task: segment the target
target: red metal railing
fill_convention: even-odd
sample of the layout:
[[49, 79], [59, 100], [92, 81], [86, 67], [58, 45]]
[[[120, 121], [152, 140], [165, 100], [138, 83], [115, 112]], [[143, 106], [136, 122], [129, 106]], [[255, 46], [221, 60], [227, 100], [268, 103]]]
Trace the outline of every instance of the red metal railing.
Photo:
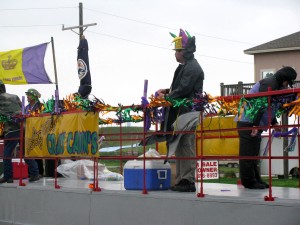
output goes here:
[[[205, 139], [220, 137], [218, 135], [210, 137], [205, 137], [204, 133], [209, 133], [229, 131], [235, 130], [236, 131], [244, 128], [221, 129], [211, 130], [203, 130], [203, 125], [201, 122], [201, 129], [197, 131], [196, 140], [196, 148], [197, 156], [194, 158], [169, 157], [169, 159], [182, 160], [200, 160], [201, 168], [203, 160], [216, 159], [267, 159], [269, 163], [269, 191], [268, 196], [265, 196], [265, 201], [274, 201], [274, 197], [272, 194], [272, 160], [283, 159], [297, 159], [300, 166], [300, 145], [298, 145], [298, 156], [272, 156], [272, 148], [269, 144], [269, 155], [267, 156], [246, 157], [236, 156], [208, 156], [203, 154], [203, 143]], [[108, 137], [111, 137], [117, 135], [118, 138], [111, 139], [107, 137], [105, 141], [118, 140], [120, 144], [121, 148], [119, 156], [101, 156], [93, 158], [94, 162], [94, 172], [93, 191], [101, 191], [98, 180], [98, 163], [99, 159], [104, 160], [120, 160], [120, 173], [123, 169], [122, 161], [136, 159], [138, 156], [122, 156], [122, 150], [123, 142], [136, 140], [140, 141], [144, 140], [149, 133], [145, 129], [140, 133], [123, 133], [122, 124], [119, 124], [120, 128], [119, 134], [101, 134]], [[222, 98], [235, 99], [239, 99], [242, 97], [250, 98], [267, 96], [269, 105], [268, 110], [270, 116], [271, 114], [271, 97], [277, 95], [281, 95], [295, 93], [300, 93], [300, 88], [292, 89], [276, 91], [270, 91], [262, 93], [244, 95], [222, 96]], [[144, 155], [143, 160], [143, 173], [144, 177], [143, 182], [143, 194], [147, 194], [146, 183], [146, 160], [157, 160], [157, 158], [145, 157], [146, 148], [144, 145], [143, 151]], [[197, 183], [199, 183], [200, 187], [197, 197], [205, 197], [203, 182], [204, 183], [202, 172], [202, 167], [201, 170], [200, 181], [197, 175]], [[269, 129], [268, 136], [270, 142], [271, 140], [271, 131], [270, 118], [269, 121], [269, 126], [257, 127], [257, 129]], [[286, 125], [279, 125], [278, 127], [284, 128], [295, 127], [299, 128], [299, 117], [296, 124]], [[124, 138], [124, 136], [129, 134], [135, 134], [141, 137], [139, 138]], [[158, 127], [156, 123], [156, 131], [150, 134], [161, 134], [172, 133], [174, 132], [163, 132], [157, 131]], [[57, 177], [57, 171], [55, 171], [55, 188], [59, 188]], [[176, 131], [175, 133], [190, 133], [194, 133], [194, 131]], [[24, 141], [21, 137], [20, 142], [20, 149], [23, 148]], [[21, 186], [25, 185], [22, 181], [22, 176], [20, 176], [19, 185]], [[237, 136], [223, 136], [223, 138], [237, 138]], [[23, 126], [21, 126], [21, 135], [19, 136], [23, 137]], [[203, 112], [200, 115], [200, 121], [203, 121]], [[57, 169], [58, 158], [56, 156], [55, 160]], [[20, 154], [20, 162], [23, 158], [23, 154]], [[199, 147], [197, 139], [201, 140]], [[86, 158], [84, 157], [79, 157], [75, 159]], [[299, 144], [299, 133], [297, 137]], [[161, 157], [160, 159], [166, 159], [166, 157]], [[199, 155], [197, 150], [200, 147]], [[46, 159], [54, 159], [52, 158], [43, 158]], [[300, 186], [300, 178], [299, 180], [299, 188]], [[3, 158], [0, 154], [0, 159]], [[145, 126], [145, 119], [144, 121], [144, 128]], [[69, 157], [73, 159], [75, 157]]]

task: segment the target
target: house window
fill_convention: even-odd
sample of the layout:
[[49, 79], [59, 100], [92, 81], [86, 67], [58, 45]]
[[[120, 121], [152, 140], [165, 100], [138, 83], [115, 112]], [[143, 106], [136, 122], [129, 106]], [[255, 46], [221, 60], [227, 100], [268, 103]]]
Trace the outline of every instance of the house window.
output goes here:
[[261, 73], [261, 77], [262, 79], [267, 78], [274, 75], [274, 70], [270, 69], [266, 70], [262, 70]]

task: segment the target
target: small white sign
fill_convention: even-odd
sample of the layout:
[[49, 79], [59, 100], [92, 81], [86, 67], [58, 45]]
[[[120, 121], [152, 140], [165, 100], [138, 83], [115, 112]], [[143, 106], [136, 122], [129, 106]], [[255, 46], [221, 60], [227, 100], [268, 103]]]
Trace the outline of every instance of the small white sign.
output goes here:
[[202, 170], [202, 175], [204, 180], [211, 179], [219, 179], [218, 162], [217, 160], [203, 160], [202, 163], [202, 168], [201, 165], [201, 161], [197, 161], [197, 175], [198, 179], [201, 179], [201, 172]]

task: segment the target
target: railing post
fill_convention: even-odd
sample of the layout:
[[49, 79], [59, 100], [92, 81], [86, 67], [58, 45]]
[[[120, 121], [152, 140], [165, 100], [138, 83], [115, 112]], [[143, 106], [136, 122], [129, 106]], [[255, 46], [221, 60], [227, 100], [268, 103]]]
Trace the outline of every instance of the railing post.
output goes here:
[[238, 84], [238, 93], [236, 94], [241, 95], [243, 94], [243, 82], [239, 81]]
[[220, 92], [221, 96], [225, 96], [224, 83], [220, 83]]

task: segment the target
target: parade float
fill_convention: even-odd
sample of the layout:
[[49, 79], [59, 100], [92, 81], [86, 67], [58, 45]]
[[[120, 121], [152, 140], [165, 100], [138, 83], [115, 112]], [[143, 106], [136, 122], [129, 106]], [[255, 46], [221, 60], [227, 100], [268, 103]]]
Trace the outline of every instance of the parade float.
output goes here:
[[[274, 110], [276, 105], [280, 105], [277, 115], [279, 118], [283, 113], [287, 113], [291, 116], [299, 117], [300, 112], [299, 95], [300, 89], [291, 89], [254, 94], [229, 96], [212, 96], [207, 93], [199, 93], [194, 99], [182, 99], [160, 98], [154, 94], [147, 97], [148, 80], [144, 80], [144, 91], [139, 104], [111, 106], [96, 96], [91, 95], [91, 80], [87, 53], [88, 49], [87, 40], [82, 36], [78, 50], [78, 76], [80, 80], [79, 90], [60, 100], [57, 82], [55, 82], [57, 88], [54, 92], [54, 97], [44, 102], [43, 108], [38, 112], [24, 115], [25, 98], [22, 98], [22, 113], [15, 115], [0, 115], [0, 133], [2, 133], [5, 123], [11, 121], [26, 122], [24, 140], [21, 137], [21, 150], [25, 145], [24, 157], [35, 158], [51, 158], [56, 160], [56, 167], [58, 166], [57, 161], [62, 158], [90, 159], [94, 161], [94, 182], [92, 186], [94, 190], [100, 190], [98, 186], [98, 159], [107, 159], [99, 154], [99, 145], [102, 140], [98, 132], [99, 126], [109, 125], [122, 126], [126, 123], [140, 123], [144, 128], [140, 139], [136, 142], [142, 142], [150, 136], [159, 133], [163, 136], [165, 135], [159, 128], [159, 124], [164, 120], [164, 107], [190, 107], [199, 112], [199, 123], [195, 131], [197, 138], [197, 158], [200, 168], [200, 173], [199, 177], [202, 183], [203, 173], [202, 166], [207, 165], [200, 162], [206, 160], [233, 159], [238, 160], [238, 139], [235, 119], [247, 106], [246, 116], [253, 118], [262, 109]], [[52, 83], [45, 71], [43, 62], [48, 42], [38, 46], [1, 53], [3, 71], [0, 78], [4, 84], [21, 84]], [[157, 143], [156, 149], [162, 156], [167, 155], [167, 159], [176, 159], [175, 155], [168, 155], [165, 142]], [[298, 131], [292, 134], [277, 134], [277, 136], [285, 135], [291, 139], [289, 146], [290, 151], [295, 151], [295, 142]], [[271, 145], [269, 144], [266, 153], [259, 159], [266, 159], [270, 162], [273, 158], [271, 154]], [[135, 156], [127, 157], [121, 156], [106, 157], [115, 160], [126, 160], [135, 159]], [[32, 67], [27, 58], [37, 61], [36, 67]], [[115, 117], [106, 117], [107, 113], [115, 113]], [[295, 124], [286, 127], [295, 129], [299, 126]], [[120, 128], [119, 139], [122, 140], [123, 133]], [[269, 130], [268, 138], [271, 144], [272, 136]], [[175, 128], [173, 134], [183, 132]], [[144, 146], [144, 154], [148, 148]], [[20, 161], [24, 155], [20, 153]], [[30, 56], [38, 56], [36, 59]], [[39, 74], [38, 78], [33, 74]], [[144, 193], [146, 185], [144, 181]], [[270, 126], [261, 128], [268, 129]], [[143, 157], [144, 162], [147, 157]], [[59, 188], [58, 184], [54, 185]], [[120, 148], [122, 149], [122, 142]]]

